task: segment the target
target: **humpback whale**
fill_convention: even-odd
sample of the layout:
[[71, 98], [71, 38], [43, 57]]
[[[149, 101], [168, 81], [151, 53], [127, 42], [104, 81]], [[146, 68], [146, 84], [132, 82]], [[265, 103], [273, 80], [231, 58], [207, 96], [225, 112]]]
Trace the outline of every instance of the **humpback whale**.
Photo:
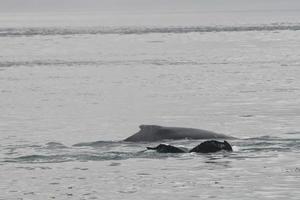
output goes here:
[[217, 152], [223, 150], [228, 151], [232, 151], [232, 147], [231, 146], [227, 141], [221, 142], [214, 140], [208, 140], [210, 141], [206, 141], [200, 144], [188, 151], [187, 149], [180, 147], [175, 147], [171, 145], [165, 144], [159, 144], [158, 146], [154, 147], [147, 147], [148, 150], [155, 150], [160, 153], [189, 153], [193, 152], [200, 153], [212, 153]]
[[142, 125], [139, 127], [140, 131], [133, 135], [125, 139], [124, 141], [131, 142], [152, 142], [164, 140], [170, 140], [191, 139], [234, 139], [234, 137], [232, 137], [222, 134], [217, 133], [210, 131], [199, 129], [192, 128], [174, 127], [167, 127], [155, 125]]

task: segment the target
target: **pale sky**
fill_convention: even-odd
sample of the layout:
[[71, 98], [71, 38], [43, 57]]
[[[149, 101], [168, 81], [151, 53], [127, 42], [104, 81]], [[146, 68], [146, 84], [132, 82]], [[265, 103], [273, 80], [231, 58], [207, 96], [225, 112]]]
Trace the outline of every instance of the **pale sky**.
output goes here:
[[127, 11], [146, 11], [148, 10], [153, 11], [157, 10], [158, 12], [165, 11], [189, 11], [193, 10], [197, 11], [210, 10], [267, 10], [290, 9], [300, 9], [300, 0], [0, 0], [0, 12], [24, 12], [65, 11], [86, 11], [90, 10], [109, 11], [118, 11], [122, 10]]

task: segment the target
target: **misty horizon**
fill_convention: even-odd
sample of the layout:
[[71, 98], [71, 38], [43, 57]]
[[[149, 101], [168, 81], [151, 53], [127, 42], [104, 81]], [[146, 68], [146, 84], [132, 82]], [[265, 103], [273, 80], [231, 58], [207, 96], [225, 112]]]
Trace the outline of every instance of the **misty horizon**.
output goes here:
[[156, 12], [178, 12], [191, 11], [200, 12], [204, 11], [233, 10], [296, 10], [300, 9], [300, 2], [296, 0], [278, 1], [280, 0], [266, 0], [262, 1], [256, 0], [250, 2], [245, 0], [228, 0], [225, 5], [223, 0], [214, 0], [208, 1], [200, 0], [189, 0], [185, 1], [175, 0], [160, 0], [156, 1], [144, 0], [99, 0], [101, 1], [93, 0], [28, 0], [24, 1], [20, 0], [2, 0], [0, 3], [0, 10], [2, 13], [19, 12], [56, 12], [79, 11], [83, 12], [88, 11], [115, 12], [113, 11], [143, 12], [147, 11]]

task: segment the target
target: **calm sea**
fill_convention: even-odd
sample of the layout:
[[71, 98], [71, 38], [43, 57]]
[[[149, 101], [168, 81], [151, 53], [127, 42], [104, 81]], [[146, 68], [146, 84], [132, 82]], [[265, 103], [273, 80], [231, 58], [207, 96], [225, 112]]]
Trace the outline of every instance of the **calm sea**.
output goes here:
[[[147, 13], [137, 12], [98, 13], [94, 12], [50, 13], [24, 13], [0, 14], [0, 192], [0, 199], [6, 200], [25, 199], [35, 200], [46, 199], [208, 199], [299, 199], [300, 165], [300, 11], [291, 10], [238, 10], [155, 12]], [[231, 153], [170, 155], [144, 151], [147, 146], [159, 143], [125, 143], [120, 141], [138, 130], [139, 124], [152, 124], [200, 128], [235, 136], [239, 139], [229, 141], [235, 150]], [[202, 141], [167, 141], [172, 144], [193, 147]]]

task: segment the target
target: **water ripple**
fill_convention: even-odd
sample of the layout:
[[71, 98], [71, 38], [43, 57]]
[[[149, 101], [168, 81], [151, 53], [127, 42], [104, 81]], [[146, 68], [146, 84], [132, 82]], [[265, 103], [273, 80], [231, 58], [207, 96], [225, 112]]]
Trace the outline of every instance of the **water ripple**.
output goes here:
[[[85, 143], [79, 143], [72, 146], [68, 147], [60, 143], [50, 142], [45, 145], [39, 145], [35, 146], [29, 145], [26, 148], [27, 155], [24, 155], [24, 146], [14, 148], [14, 154], [6, 154], [5, 162], [30, 163], [55, 163], [77, 161], [93, 161], [116, 160], [137, 159], [141, 158], [148, 159], [163, 159], [174, 158], [180, 160], [185, 160], [194, 159], [198, 157], [208, 157], [214, 160], [225, 159], [245, 159], [270, 157], [278, 155], [278, 153], [295, 152], [300, 152], [300, 139], [287, 139], [262, 136], [263, 137], [240, 140], [233, 140], [229, 142], [233, 145], [234, 153], [220, 152], [212, 154], [162, 154], [151, 151], [146, 151], [146, 146], [156, 145], [158, 144], [133, 143], [129, 143], [118, 141], [100, 141]], [[190, 141], [189, 145], [185, 140], [183, 141], [176, 141], [176, 145], [184, 145], [190, 147], [201, 142], [198, 141]]]
[[196, 32], [196, 33], [217, 32], [231, 32], [254, 31], [276, 31], [289, 30], [296, 31], [300, 30], [300, 24], [267, 24], [263, 25], [256, 25], [234, 26], [180, 26], [158, 27], [83, 27], [73, 28], [69, 27], [65, 28], [59, 27], [48, 27], [40, 28], [42, 27], [26, 28], [0, 28], [0, 37], [38, 36], [65, 35], [84, 35], [107, 34], [141, 34], [164, 33], [171, 33], [176, 34]]

